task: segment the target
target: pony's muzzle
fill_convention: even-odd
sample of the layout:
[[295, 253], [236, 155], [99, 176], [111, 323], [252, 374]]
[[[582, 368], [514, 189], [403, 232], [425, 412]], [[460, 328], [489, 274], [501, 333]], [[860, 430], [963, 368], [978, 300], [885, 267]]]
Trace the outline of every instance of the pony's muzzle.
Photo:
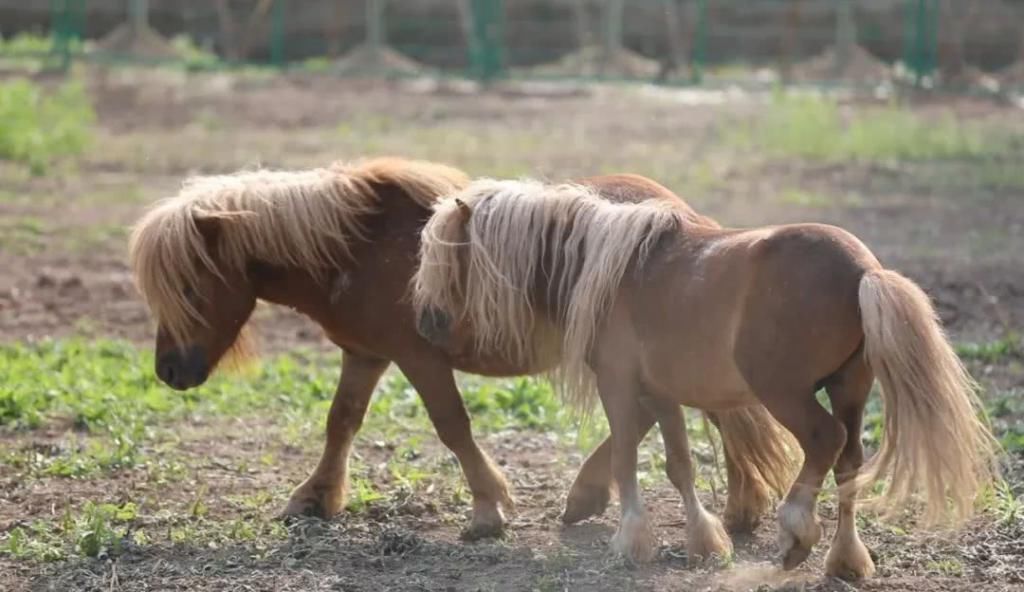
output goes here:
[[447, 313], [435, 308], [427, 308], [421, 313], [417, 322], [417, 332], [424, 338], [431, 343], [437, 346], [443, 346], [447, 344], [451, 337], [451, 318]]
[[156, 373], [159, 379], [174, 390], [184, 390], [198, 386], [205, 382], [209, 374], [209, 368], [203, 348], [195, 345], [186, 349], [173, 349], [160, 355], [156, 361]]

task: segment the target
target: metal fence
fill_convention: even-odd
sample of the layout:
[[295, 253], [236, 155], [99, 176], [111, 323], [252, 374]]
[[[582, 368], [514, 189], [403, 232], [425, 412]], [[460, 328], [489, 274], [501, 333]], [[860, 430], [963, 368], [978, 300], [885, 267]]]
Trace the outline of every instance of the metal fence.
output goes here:
[[[208, 69], [256, 66], [314, 71], [341, 76], [462, 76], [483, 81], [506, 79], [636, 80], [672, 84], [773, 84], [779, 82], [861, 86], [900, 81], [915, 85], [954, 88], [1019, 88], [1024, 82], [1024, 0], [539, 0], [215, 0], [211, 1], [107, 0], [49, 0], [45, 2], [0, 1], [0, 60], [35, 57], [46, 67], [65, 68], [77, 59], [111, 64], [142, 63]], [[17, 40], [30, 31], [50, 37], [47, 47], [38, 47]]]

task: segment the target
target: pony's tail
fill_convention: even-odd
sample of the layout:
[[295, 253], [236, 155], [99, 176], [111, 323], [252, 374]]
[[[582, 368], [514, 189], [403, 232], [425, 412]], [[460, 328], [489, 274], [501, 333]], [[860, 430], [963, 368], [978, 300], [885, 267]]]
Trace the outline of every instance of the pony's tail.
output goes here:
[[881, 384], [884, 407], [884, 432], [878, 452], [868, 462], [852, 485], [859, 488], [888, 477], [888, 491], [871, 502], [889, 513], [903, 506], [919, 491], [924, 497], [924, 518], [927, 523], [962, 521], [972, 515], [975, 497], [996, 477], [998, 444], [979, 417], [980, 405], [976, 392], [977, 387], [948, 342], [928, 297], [916, 284], [894, 271], [877, 269], [867, 271], [859, 283], [859, 301], [865, 338], [864, 345], [866, 360]]
[[761, 404], [740, 408], [715, 412], [715, 421], [719, 429], [725, 451], [735, 468], [736, 474], [744, 480], [748, 479], [755, 482], [739, 484], [741, 488], [762, 491], [770, 491], [780, 498], [785, 494], [793, 482], [801, 461], [798, 445], [792, 435], [778, 423]]

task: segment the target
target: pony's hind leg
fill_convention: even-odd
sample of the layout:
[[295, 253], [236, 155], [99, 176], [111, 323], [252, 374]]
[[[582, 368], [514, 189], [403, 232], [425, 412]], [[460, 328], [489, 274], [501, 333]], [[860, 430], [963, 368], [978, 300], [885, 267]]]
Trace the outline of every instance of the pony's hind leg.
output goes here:
[[647, 513], [642, 500], [637, 479], [637, 450], [640, 439], [637, 417], [641, 392], [636, 380], [621, 364], [608, 364], [597, 375], [597, 386], [610, 428], [612, 445], [611, 454], [612, 473], [618, 488], [621, 511], [619, 528], [610, 543], [613, 550], [630, 560], [639, 563], [647, 562], [653, 559], [656, 551], [655, 539]]
[[804, 461], [800, 471], [777, 514], [779, 526], [778, 540], [783, 569], [792, 569], [801, 564], [809, 555], [813, 547], [820, 539], [822, 531], [816, 512], [817, 497], [825, 477], [834, 464], [840, 451], [845, 446], [846, 434], [845, 427], [828, 413], [815, 399], [813, 387], [802, 389], [764, 389], [755, 391], [775, 418], [796, 437], [804, 453]]
[[[769, 486], [755, 469], [752, 461], [742, 462], [737, 459], [733, 443], [742, 439], [748, 447], [756, 446], [774, 452], [780, 447], [772, 434], [761, 433], [769, 428], [749, 422], [753, 413], [742, 411], [707, 414], [721, 434], [725, 451], [725, 461], [728, 483], [728, 494], [724, 518], [728, 530], [738, 533], [752, 532], [764, 514], [770, 509], [772, 500]], [[562, 517], [563, 523], [572, 524], [603, 513], [609, 503], [613, 481], [611, 470], [612, 441], [609, 436], [594, 450], [581, 467], [570, 489]], [[642, 405], [638, 412], [638, 436], [641, 440], [655, 423], [655, 419]]]
[[713, 555], [726, 558], [732, 555], [732, 543], [721, 521], [715, 516], [704, 508], [699, 499], [695, 487], [695, 477], [682, 408], [678, 404], [657, 402], [657, 419], [664, 442], [666, 453], [666, 471], [670, 480], [682, 496], [686, 512], [687, 524], [687, 553], [690, 558], [706, 559]]
[[327, 418], [326, 440], [320, 461], [310, 476], [294, 490], [282, 516], [309, 515], [330, 519], [344, 507], [347, 484], [348, 459], [352, 442], [362, 423], [374, 388], [390, 361], [345, 353], [343, 360], [341, 377]]
[[859, 350], [838, 373], [827, 381], [826, 386], [835, 417], [845, 425], [847, 433], [846, 443], [834, 467], [835, 480], [839, 486], [838, 526], [825, 563], [826, 574], [848, 580], [856, 580], [872, 576], [875, 566], [867, 548], [860, 539], [856, 527], [855, 512], [856, 490], [851, 486], [863, 462], [864, 454], [860, 436], [864, 409], [874, 377]]
[[455, 382], [451, 368], [442, 361], [430, 357], [429, 353], [420, 353], [406, 361], [397, 362], [402, 371], [420, 395], [430, 418], [443, 444], [455, 454], [463, 471], [473, 497], [473, 512], [470, 525], [462, 532], [462, 539], [471, 540], [501, 535], [505, 525], [505, 518], [500, 507], [510, 510], [514, 504], [506, 482], [501, 472], [490, 458], [477, 444], [472, 434], [470, 420]]
[[[581, 467], [570, 489], [562, 519], [565, 524], [573, 524], [594, 516], [603, 514], [610, 500], [613, 479], [611, 470], [612, 464], [612, 440], [609, 436], [594, 450]], [[655, 417], [640, 405], [636, 410], [637, 428], [634, 433], [637, 438], [637, 446], [655, 423]]]

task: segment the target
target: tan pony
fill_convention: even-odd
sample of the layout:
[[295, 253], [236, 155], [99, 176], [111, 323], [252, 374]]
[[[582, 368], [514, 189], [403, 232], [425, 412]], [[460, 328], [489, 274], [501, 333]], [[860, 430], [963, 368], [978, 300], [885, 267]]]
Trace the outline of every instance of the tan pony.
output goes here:
[[[838, 527], [826, 563], [827, 573], [847, 578], [868, 577], [875, 568], [854, 524], [856, 491], [871, 481], [888, 479], [888, 488], [877, 502], [894, 509], [923, 492], [927, 518], [961, 519], [970, 513], [975, 496], [993, 477], [996, 444], [977, 414], [974, 384], [946, 340], [927, 296], [910, 280], [882, 266], [860, 241], [840, 228], [809, 224], [738, 230], [693, 221], [675, 202], [610, 203], [583, 185], [481, 180], [439, 203], [423, 234], [420, 268], [415, 279], [415, 305], [424, 314], [446, 320], [453, 330], [429, 336], [440, 343], [451, 335], [490, 352], [504, 348], [529, 364], [538, 330], [556, 327], [563, 358], [556, 377], [570, 401], [586, 405], [595, 383], [611, 429], [613, 470], [621, 499], [622, 519], [612, 547], [636, 559], [651, 557], [653, 540], [636, 478], [638, 414], [642, 408], [657, 418], [664, 439], [669, 476], [685, 498], [689, 524], [706, 522], [706, 513], [695, 500], [686, 434], [681, 427], [679, 404], [719, 412], [763, 404], [796, 438], [805, 454], [802, 469], [778, 512], [781, 558], [786, 569], [802, 563], [821, 536], [815, 500], [830, 469], [840, 486]], [[864, 408], [874, 378], [880, 380], [885, 410], [884, 435], [878, 453], [864, 467], [860, 436]], [[832, 413], [817, 403], [815, 392], [826, 389]]]
[[[232, 354], [244, 349], [244, 329], [258, 300], [290, 307], [318, 322], [330, 340], [344, 351], [341, 377], [328, 415], [325, 447], [316, 469], [292, 494], [284, 513], [330, 517], [344, 508], [350, 450], [378, 379], [393, 361], [418, 391], [441, 440], [458, 458], [473, 496], [473, 520], [464, 534], [469, 538], [496, 534], [506, 525], [502, 510], [511, 506], [511, 495], [499, 469], [476, 442], [452, 372], [454, 368], [487, 375], [516, 375], [542, 371], [558, 358], [527, 365], [510, 362], [507, 355], [483, 352], [449, 353], [420, 337], [409, 297], [410, 282], [417, 263], [420, 233], [437, 198], [469, 184], [465, 173], [438, 163], [384, 158], [300, 171], [257, 170], [187, 179], [179, 194], [155, 205], [140, 219], [131, 237], [131, 265], [138, 286], [158, 324], [155, 358], [157, 376], [176, 390], [197, 387]], [[711, 414], [723, 434], [730, 488], [726, 514], [731, 527], [750, 530], [770, 503], [769, 489], [784, 490], [788, 468], [782, 434], [762, 407], [743, 412]], [[606, 442], [587, 460], [570, 492], [563, 520], [573, 522], [604, 511], [611, 486], [611, 445]], [[608, 199], [622, 201], [653, 194], [683, 203], [652, 181], [633, 176], [608, 176], [585, 181]], [[637, 427], [646, 433], [654, 418], [641, 418]]]

